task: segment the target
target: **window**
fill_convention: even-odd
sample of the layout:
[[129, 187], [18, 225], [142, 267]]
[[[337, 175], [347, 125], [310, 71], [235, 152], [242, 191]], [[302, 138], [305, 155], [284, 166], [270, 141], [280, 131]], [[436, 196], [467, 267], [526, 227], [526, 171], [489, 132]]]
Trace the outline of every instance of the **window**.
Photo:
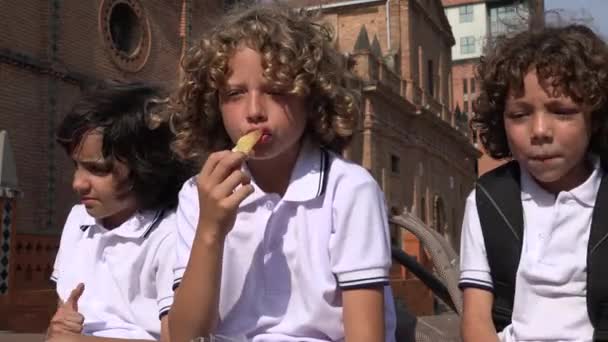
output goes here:
[[434, 72], [433, 62], [432, 60], [428, 60], [427, 63], [427, 92], [432, 96], [434, 96], [434, 77], [433, 70]]
[[460, 38], [460, 46], [461, 54], [471, 54], [475, 52], [475, 38], [472, 36], [466, 36], [468, 37], [464, 37]]
[[463, 94], [468, 94], [468, 79], [464, 78], [466, 79], [463, 79]]
[[99, 22], [99, 30], [103, 40], [107, 53], [114, 64], [123, 71], [134, 73], [139, 71], [144, 67], [149, 56], [151, 45], [151, 33], [147, 17], [146, 12], [139, 1], [111, 0], [103, 0], [99, 10], [100, 15]]
[[513, 4], [511, 5], [505, 5], [501, 7], [492, 8], [490, 11], [490, 35], [497, 36], [507, 33], [512, 30], [521, 28], [521, 26], [526, 24], [528, 15], [527, 8], [526, 10], [527, 5], [522, 4], [518, 6]]
[[440, 196], [435, 196], [433, 204], [433, 226], [437, 232], [444, 236], [448, 235], [447, 234], [445, 222], [445, 215], [446, 217], [445, 210], [443, 201]]
[[124, 3], [118, 3], [112, 10], [110, 14], [110, 21], [109, 25], [112, 43], [113, 43], [117, 50], [128, 56], [132, 55], [140, 44], [143, 37], [142, 26], [137, 15], [132, 7]]
[[390, 157], [390, 161], [391, 171], [394, 173], [399, 173], [400, 171], [400, 159], [399, 157], [395, 155], [391, 155]]
[[470, 79], [470, 84], [471, 94], [474, 94], [476, 92], [476, 88], [475, 79], [473, 78]]
[[471, 5], [466, 5], [459, 8], [459, 22], [461, 23], [465, 23], [472, 22], [473, 20], [473, 13], [474, 15], [473, 6]]

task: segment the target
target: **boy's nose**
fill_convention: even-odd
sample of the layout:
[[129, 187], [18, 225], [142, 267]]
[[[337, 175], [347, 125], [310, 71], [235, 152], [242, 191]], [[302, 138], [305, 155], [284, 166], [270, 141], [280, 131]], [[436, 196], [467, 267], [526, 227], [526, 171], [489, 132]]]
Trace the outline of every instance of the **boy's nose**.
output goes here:
[[543, 113], [537, 113], [533, 115], [532, 120], [531, 134], [533, 142], [544, 143], [552, 139], [552, 135], [551, 118], [547, 114]]
[[259, 123], [265, 121], [267, 117], [265, 111], [264, 107], [263, 100], [259, 94], [253, 93], [249, 99], [247, 117], [247, 121], [250, 123]]
[[90, 184], [88, 180], [82, 173], [82, 171], [76, 170], [73, 177], [72, 183], [72, 187], [75, 192], [79, 194], [83, 194], [87, 193], [90, 188]]

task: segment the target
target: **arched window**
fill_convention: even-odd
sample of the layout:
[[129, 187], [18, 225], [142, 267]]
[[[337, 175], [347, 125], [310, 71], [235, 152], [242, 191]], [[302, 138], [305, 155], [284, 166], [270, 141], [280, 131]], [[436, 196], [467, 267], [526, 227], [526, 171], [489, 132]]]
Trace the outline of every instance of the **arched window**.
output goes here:
[[427, 223], [427, 219], [426, 210], [427, 212], [426, 200], [425, 196], [421, 196], [420, 205], [420, 219], [425, 223]]
[[448, 235], [445, 210], [443, 199], [438, 195], [434, 197], [433, 206], [433, 228], [441, 234], [447, 238], [449, 238]]

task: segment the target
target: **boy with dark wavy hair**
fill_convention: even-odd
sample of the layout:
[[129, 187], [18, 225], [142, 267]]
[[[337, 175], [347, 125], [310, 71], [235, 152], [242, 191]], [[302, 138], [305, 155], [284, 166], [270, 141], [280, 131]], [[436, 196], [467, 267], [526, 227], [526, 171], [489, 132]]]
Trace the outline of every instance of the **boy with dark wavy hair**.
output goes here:
[[481, 82], [481, 93], [476, 103], [473, 123], [486, 150], [493, 158], [509, 158], [513, 160], [481, 177], [466, 204], [461, 243], [461, 274], [460, 285], [464, 290], [464, 312], [462, 328], [464, 341], [581, 341], [604, 340], [608, 339], [608, 279], [605, 275], [605, 263], [608, 258], [608, 216], [608, 183], [606, 179], [608, 123], [608, 47], [590, 28], [580, 25], [570, 26], [526, 32], [499, 41], [482, 60], [478, 71]]
[[73, 161], [75, 167], [72, 184], [81, 202], [71, 210], [64, 227], [52, 277], [56, 284], [59, 301], [59, 307], [50, 324], [47, 337], [54, 341], [112, 341], [116, 338], [132, 340], [155, 340], [168, 341], [167, 314], [173, 298], [171, 285], [174, 256], [175, 210], [179, 188], [187, 176], [186, 169], [171, 152], [170, 145], [173, 136], [167, 124], [160, 121], [157, 114], [167, 100], [159, 88], [141, 83], [102, 82], [80, 99], [59, 125], [57, 139]]

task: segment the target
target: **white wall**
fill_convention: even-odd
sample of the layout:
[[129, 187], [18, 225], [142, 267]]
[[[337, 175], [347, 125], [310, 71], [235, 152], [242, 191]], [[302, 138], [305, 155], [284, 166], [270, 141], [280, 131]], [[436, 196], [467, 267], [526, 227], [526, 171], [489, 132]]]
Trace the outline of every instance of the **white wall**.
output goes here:
[[[473, 9], [473, 22], [468, 22], [460, 23], [460, 8], [465, 6], [464, 5], [460, 6], [449, 7], [444, 10], [451, 26], [455, 40], [455, 44], [452, 48], [452, 60], [455, 61], [463, 59], [480, 57], [487, 31], [488, 19], [488, 15], [485, 3], [469, 4]], [[465, 54], [461, 53], [461, 37], [475, 37], [475, 49], [474, 53], [469, 53]]]

